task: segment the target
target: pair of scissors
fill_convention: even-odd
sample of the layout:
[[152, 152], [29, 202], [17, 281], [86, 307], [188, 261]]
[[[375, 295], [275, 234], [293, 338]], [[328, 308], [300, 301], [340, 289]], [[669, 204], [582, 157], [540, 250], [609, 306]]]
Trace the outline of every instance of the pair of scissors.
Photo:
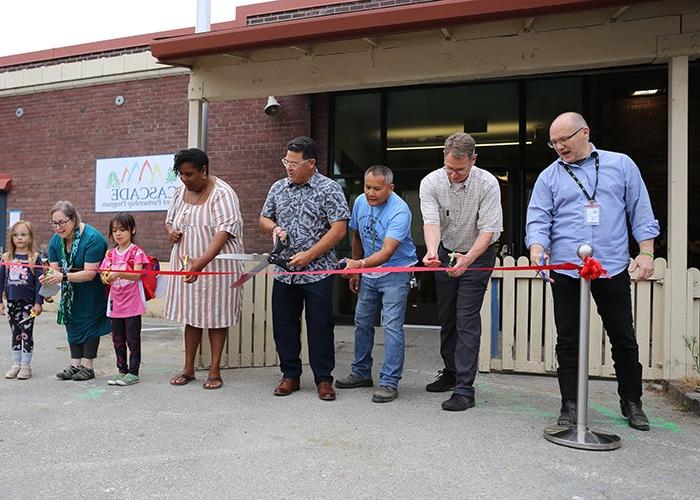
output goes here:
[[257, 254], [218, 254], [215, 259], [228, 260], [253, 261], [260, 263], [245, 273], [232, 284], [232, 287], [237, 287], [242, 285], [268, 266], [272, 264], [280, 267], [286, 271], [292, 271], [288, 266], [289, 260], [281, 255], [283, 251], [287, 249], [290, 245], [289, 235], [283, 240], [276, 236], [273, 250], [269, 253]]
[[32, 310], [28, 316], [24, 319], [18, 322], [17, 325], [22, 324], [30, 321], [37, 317], [37, 314]]
[[[550, 279], [548, 275], [549, 274], [546, 274], [544, 270], [538, 270], [537, 273], [540, 278], [546, 283], [549, 283]], [[540, 257], [540, 262], [538, 263], [542, 266], [546, 265], [545, 264], [545, 255], [543, 252]]]

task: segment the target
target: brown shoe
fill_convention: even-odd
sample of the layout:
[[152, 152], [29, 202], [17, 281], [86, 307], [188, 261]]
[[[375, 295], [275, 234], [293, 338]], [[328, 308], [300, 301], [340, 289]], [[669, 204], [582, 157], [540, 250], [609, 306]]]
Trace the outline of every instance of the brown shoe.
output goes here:
[[317, 384], [317, 389], [319, 398], [324, 401], [332, 401], [336, 399], [336, 394], [334, 390], [330, 381], [323, 381]]
[[282, 378], [277, 386], [274, 391], [274, 394], [278, 396], [287, 396], [300, 389], [300, 384], [299, 379], [286, 378]]

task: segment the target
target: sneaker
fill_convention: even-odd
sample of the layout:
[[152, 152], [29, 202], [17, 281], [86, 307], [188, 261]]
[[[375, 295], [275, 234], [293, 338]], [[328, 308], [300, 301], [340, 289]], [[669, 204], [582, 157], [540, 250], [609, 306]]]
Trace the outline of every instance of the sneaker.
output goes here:
[[467, 396], [453, 393], [451, 397], [447, 400], [442, 403], [442, 409], [449, 411], [462, 411], [466, 410], [475, 406], [474, 398]]
[[337, 379], [335, 383], [336, 388], [343, 389], [355, 388], [364, 387], [373, 387], [373, 379], [365, 379], [355, 375], [351, 373], [350, 375], [342, 379]]
[[398, 389], [382, 385], [381, 384], [372, 396], [372, 401], [376, 403], [382, 403], [389, 402], [395, 400], [398, 396]]
[[119, 385], [118, 382], [120, 380], [126, 375], [126, 373], [122, 373], [120, 372], [117, 376], [107, 381], [108, 385]]
[[437, 375], [435, 381], [431, 383], [426, 386], [426, 391], [431, 392], [446, 392], [454, 389], [456, 382], [456, 378], [454, 374], [445, 370], [440, 370]]
[[80, 367], [72, 366], [72, 365], [62, 371], [57, 373], [56, 376], [59, 380], [72, 380], [73, 376], [80, 371]]
[[93, 368], [88, 368], [84, 366], [80, 366], [77, 372], [72, 376], [72, 380], [77, 381], [84, 381], [89, 380], [95, 378], [95, 374]]
[[26, 380], [30, 378], [31, 378], [32, 374], [31, 367], [27, 365], [23, 365], [25, 366], [21, 366], [19, 371], [17, 375], [17, 379], [22, 380]]
[[128, 373], [116, 381], [116, 384], [120, 386], [126, 386], [135, 384], [139, 382], [140, 378], [136, 375]]
[[7, 372], [6, 371], [5, 378], [9, 379], [13, 379], [17, 378], [17, 376], [20, 370], [20, 366], [14, 365], [16, 366], [12, 366]]

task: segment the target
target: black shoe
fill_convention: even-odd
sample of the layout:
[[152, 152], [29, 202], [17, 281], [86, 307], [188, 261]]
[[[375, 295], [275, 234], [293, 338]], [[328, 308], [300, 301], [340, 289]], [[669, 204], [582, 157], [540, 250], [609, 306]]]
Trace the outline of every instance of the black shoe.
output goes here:
[[454, 374], [445, 370], [439, 370], [435, 381], [431, 383], [426, 386], [426, 391], [431, 392], [446, 392], [454, 389], [456, 382], [456, 378]]
[[563, 399], [559, 417], [557, 423], [558, 426], [567, 427], [571, 427], [577, 425], [577, 402], [573, 400], [564, 400]]
[[449, 411], [462, 411], [466, 410], [475, 406], [474, 398], [467, 396], [453, 393], [451, 397], [447, 400], [442, 403], [442, 409]]
[[57, 373], [56, 376], [59, 380], [71, 380], [74, 375], [80, 371], [80, 367], [72, 366], [72, 365], [62, 371]]
[[643, 431], [648, 431], [650, 428], [649, 421], [643, 410], [641, 401], [629, 401], [621, 400], [620, 404], [622, 415], [626, 417], [630, 426], [630, 427]]

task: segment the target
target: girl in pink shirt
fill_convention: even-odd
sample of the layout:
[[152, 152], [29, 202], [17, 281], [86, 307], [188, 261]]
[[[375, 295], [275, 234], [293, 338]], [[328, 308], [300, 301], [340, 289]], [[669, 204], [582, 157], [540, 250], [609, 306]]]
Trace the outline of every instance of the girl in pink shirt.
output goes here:
[[[110, 286], [107, 308], [107, 315], [111, 320], [113, 341], [119, 374], [116, 378], [108, 380], [108, 384], [124, 386], [139, 382], [141, 317], [145, 310], [146, 301], [140, 273], [131, 273], [127, 271], [140, 271], [149, 261], [145, 253], [133, 242], [136, 230], [135, 219], [129, 213], [119, 213], [110, 221], [109, 238], [117, 245], [108, 251], [101, 265], [103, 282]], [[130, 353], [127, 364], [127, 345]]]

